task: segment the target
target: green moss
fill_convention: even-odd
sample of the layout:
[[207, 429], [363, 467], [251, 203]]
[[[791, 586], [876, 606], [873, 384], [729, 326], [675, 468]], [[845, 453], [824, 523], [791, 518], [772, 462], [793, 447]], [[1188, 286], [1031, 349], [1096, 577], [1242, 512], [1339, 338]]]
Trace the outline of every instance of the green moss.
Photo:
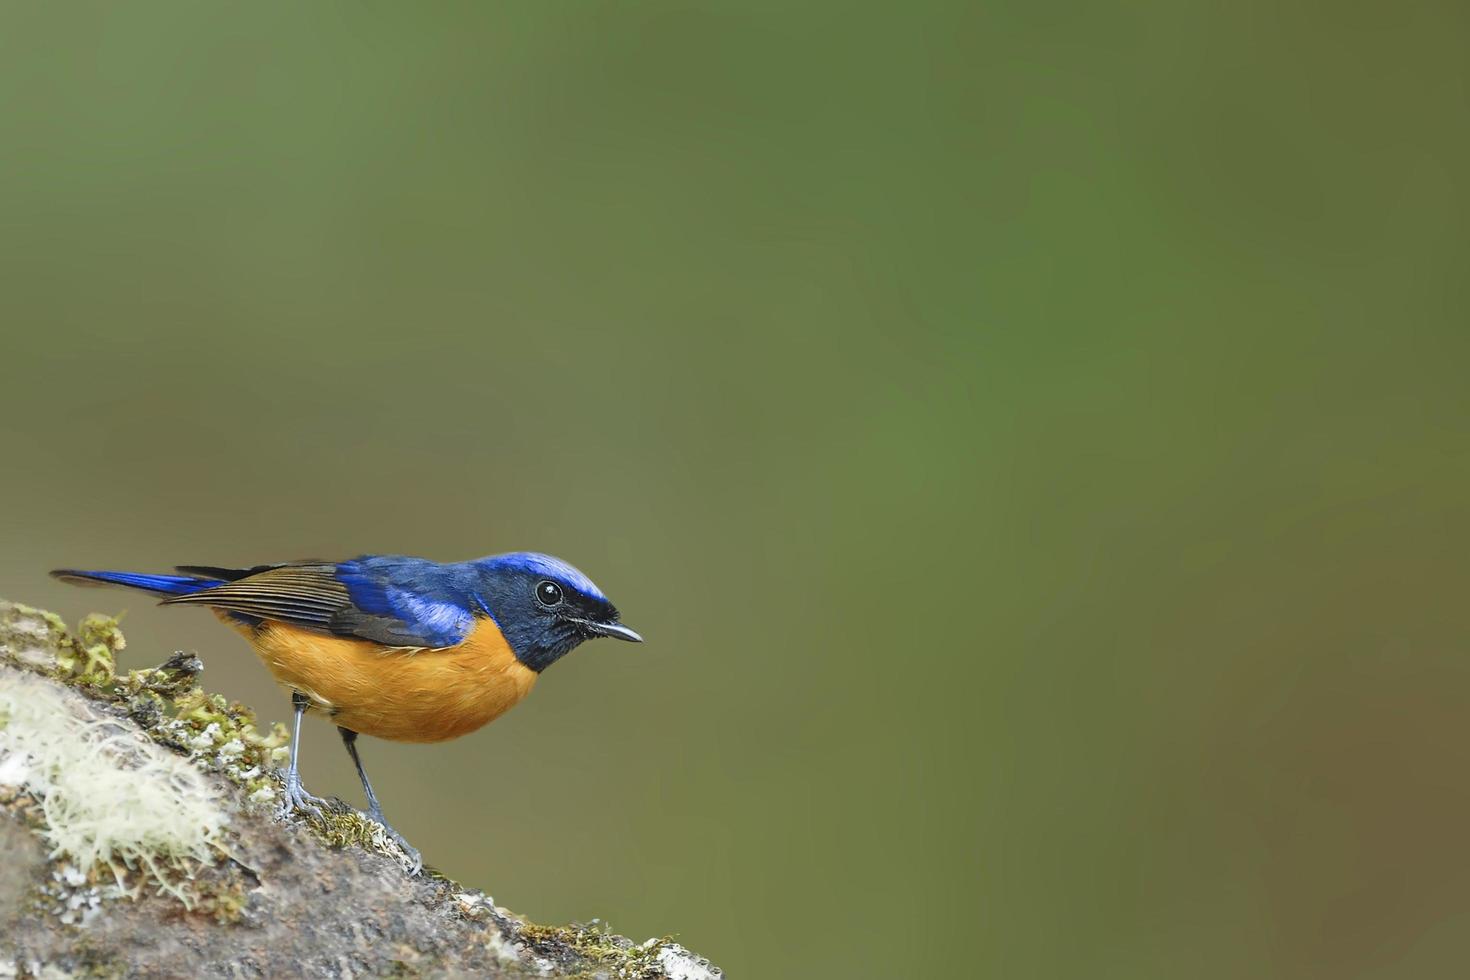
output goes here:
[[74, 684], [79, 674], [86, 673], [89, 679], [103, 680], [105, 675], [109, 678], [112, 649], [107, 644], [108, 633], [99, 622], [93, 626], [91, 644], [99, 649], [88, 651], [71, 636], [61, 618], [55, 614], [20, 604], [0, 602], [0, 661], [8, 661], [19, 667]]
[[398, 980], [408, 980], [408, 978], [418, 978], [424, 975], [422, 970], [416, 963], [400, 958], [392, 960], [384, 976]]
[[14, 610], [15, 615], [6, 618], [12, 625], [23, 618], [42, 621], [52, 632], [54, 636], [61, 637], [67, 635], [67, 628], [65, 622], [58, 614], [17, 603], [9, 604], [9, 608]]
[[658, 980], [666, 975], [659, 961], [659, 952], [671, 940], [668, 936], [639, 945], [615, 934], [603, 924], [595, 921], [587, 925], [547, 926], [527, 924], [520, 928], [519, 937], [536, 955], [556, 957], [562, 949], [569, 948], [587, 964], [585, 969], [573, 975], [574, 980], [590, 980], [594, 977], [607, 976], [614, 980]]
[[79, 683], [95, 686], [106, 685], [114, 680], [116, 668], [116, 654], [124, 648], [126, 643], [116, 618], [94, 613], [84, 618], [79, 626], [79, 636], [72, 644], [78, 655], [74, 674]]
[[[51, 675], [78, 686], [101, 687], [110, 684], [115, 678], [116, 654], [125, 647], [125, 641], [115, 618], [95, 613], [89, 615], [80, 623], [77, 636], [72, 636], [58, 617], [53, 614], [18, 605], [13, 608], [22, 617], [30, 617], [43, 623], [49, 635], [46, 639], [52, 655]], [[37, 639], [34, 629], [28, 638]]]
[[231, 925], [241, 922], [248, 900], [247, 892], [243, 883], [235, 879], [214, 883], [202, 883], [196, 886], [192, 912], [207, 917], [222, 925]]
[[337, 848], [356, 846], [379, 851], [383, 849], [383, 831], [379, 826], [366, 819], [356, 811], [339, 801], [332, 800], [322, 809], [320, 817], [303, 813], [303, 819], [319, 839], [330, 846]]
[[119, 960], [114, 951], [99, 946], [84, 932], [80, 932], [71, 944], [67, 975], [78, 978], [107, 978], [127, 975], [127, 964]]

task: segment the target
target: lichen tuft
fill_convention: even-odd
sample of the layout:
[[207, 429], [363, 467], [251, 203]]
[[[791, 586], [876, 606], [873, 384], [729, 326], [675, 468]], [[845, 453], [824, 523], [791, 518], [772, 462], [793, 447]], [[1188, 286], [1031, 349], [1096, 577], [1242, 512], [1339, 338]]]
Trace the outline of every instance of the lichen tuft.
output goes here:
[[191, 904], [183, 884], [199, 866], [214, 861], [228, 817], [215, 790], [197, 768], [149, 743], [118, 723], [89, 715], [57, 688], [40, 679], [11, 672], [0, 689], [0, 763], [6, 784], [19, 788], [36, 801], [42, 822], [38, 832], [51, 848], [51, 858], [65, 857], [87, 874], [106, 868], [118, 888], [136, 894], [148, 885]]

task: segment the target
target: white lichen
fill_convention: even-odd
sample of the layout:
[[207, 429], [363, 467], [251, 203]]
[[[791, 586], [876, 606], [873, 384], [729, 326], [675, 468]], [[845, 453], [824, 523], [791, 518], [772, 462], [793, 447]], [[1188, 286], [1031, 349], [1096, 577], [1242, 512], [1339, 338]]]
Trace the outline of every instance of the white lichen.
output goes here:
[[497, 928], [491, 927], [486, 934], [486, 948], [503, 964], [515, 963], [520, 961], [520, 952]]
[[198, 752], [212, 748], [221, 732], [219, 724], [211, 722], [200, 732], [187, 740], [190, 747]]
[[57, 916], [62, 923], [87, 926], [100, 914], [103, 898], [116, 898], [122, 891], [115, 884], [104, 888], [89, 884], [87, 875], [70, 863], [65, 863], [51, 874], [52, 881], [38, 888], [38, 897], [44, 900], [41, 909]]
[[724, 975], [707, 960], [694, 954], [682, 946], [674, 943], [665, 943], [658, 951], [658, 963], [670, 980], [719, 980]]
[[109, 868], [121, 887], [127, 878], [124, 868], [189, 903], [178, 882], [201, 864], [214, 860], [228, 818], [213, 787], [188, 761], [163, 750], [138, 733], [92, 712], [85, 702], [43, 679], [0, 667], [0, 774], [6, 784], [21, 788], [38, 801], [44, 825], [36, 830], [50, 846], [52, 859], [66, 857], [76, 869]]

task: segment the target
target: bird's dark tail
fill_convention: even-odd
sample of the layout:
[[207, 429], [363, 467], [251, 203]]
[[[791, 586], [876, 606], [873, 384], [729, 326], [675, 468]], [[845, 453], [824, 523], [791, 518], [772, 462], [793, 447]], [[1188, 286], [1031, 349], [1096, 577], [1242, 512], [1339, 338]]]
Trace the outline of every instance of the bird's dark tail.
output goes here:
[[122, 586], [165, 596], [176, 596], [187, 595], [223, 584], [222, 579], [191, 575], [161, 575], [114, 571], [91, 571], [67, 569], [61, 569], [50, 572], [53, 577], [73, 584], [86, 585], [104, 584]]

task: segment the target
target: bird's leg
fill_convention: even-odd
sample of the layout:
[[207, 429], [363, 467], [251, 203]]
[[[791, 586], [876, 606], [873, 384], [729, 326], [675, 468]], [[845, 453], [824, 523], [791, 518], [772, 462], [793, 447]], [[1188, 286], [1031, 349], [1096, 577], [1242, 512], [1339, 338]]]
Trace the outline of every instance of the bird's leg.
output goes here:
[[323, 815], [319, 805], [326, 802], [305, 792], [299, 775], [298, 762], [302, 718], [310, 703], [305, 694], [293, 691], [292, 702], [295, 713], [291, 740], [289, 764], [284, 777], [284, 799], [278, 814], [283, 820], [294, 811], [303, 811], [320, 819]]
[[412, 863], [411, 874], [417, 874], [422, 867], [422, 859], [419, 851], [411, 846], [400, 834], [389, 825], [384, 817], [380, 803], [372, 787], [356, 747], [357, 732], [339, 726], [338, 730], [344, 744], [356, 767], [369, 807], [366, 817], [381, 826], [387, 834], [405, 853]]

